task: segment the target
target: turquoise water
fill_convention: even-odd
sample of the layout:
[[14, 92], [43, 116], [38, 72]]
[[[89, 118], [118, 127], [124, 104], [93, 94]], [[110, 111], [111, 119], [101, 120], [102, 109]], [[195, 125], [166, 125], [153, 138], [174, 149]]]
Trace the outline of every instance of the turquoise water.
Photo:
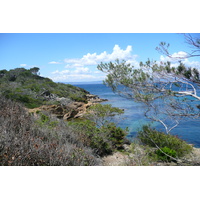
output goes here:
[[[104, 104], [112, 104], [112, 106], [118, 107], [124, 109], [124, 113], [120, 118], [120, 120], [118, 124], [120, 127], [124, 128], [128, 127], [130, 132], [130, 133], [127, 138], [133, 138], [138, 130], [142, 125], [146, 124], [150, 121], [144, 117], [143, 112], [144, 112], [143, 105], [135, 102], [131, 100], [126, 99], [118, 95], [113, 93], [111, 89], [102, 84], [78, 84], [80, 85], [75, 85], [82, 88], [83, 88], [88, 91], [92, 94], [98, 95], [100, 98], [104, 98], [109, 100], [106, 102], [101, 103]], [[190, 120], [186, 120], [188, 121], [182, 121], [179, 125], [179, 126], [174, 129], [173, 128], [172, 134], [178, 135], [180, 138], [186, 141], [191, 144], [194, 144], [195, 147], [200, 147], [200, 121]], [[162, 130], [163, 126], [158, 123], [153, 124], [158, 130]]]

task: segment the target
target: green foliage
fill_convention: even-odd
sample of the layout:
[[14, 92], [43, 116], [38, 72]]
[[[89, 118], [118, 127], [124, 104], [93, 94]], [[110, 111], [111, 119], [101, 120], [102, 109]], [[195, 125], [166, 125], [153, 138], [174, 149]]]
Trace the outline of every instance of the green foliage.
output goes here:
[[108, 124], [107, 126], [103, 126], [99, 128], [96, 127], [94, 122], [93, 122], [89, 120], [84, 120], [80, 122], [69, 122], [69, 124], [78, 134], [80, 142], [81, 141], [87, 146], [93, 149], [100, 156], [106, 155], [111, 153], [115, 150], [120, 149], [122, 149], [122, 145], [124, 144], [125, 137], [127, 134], [127, 132], [119, 127], [118, 127], [113, 123]]
[[49, 122], [50, 119], [49, 118], [47, 115], [41, 114], [40, 119], [43, 125], [44, 124], [46, 123]]
[[64, 97], [72, 100], [73, 101], [87, 102], [86, 95], [88, 92], [78, 87], [73, 86], [69, 84], [55, 83], [50, 79], [39, 76], [39, 68], [35, 67], [29, 70], [22, 68], [17, 68], [9, 71], [3, 70], [0, 71], [0, 95], [2, 95], [9, 99], [16, 100], [14, 101], [22, 102], [25, 106], [29, 108], [33, 108], [38, 107], [47, 103], [50, 104], [55, 102], [55, 100], [51, 100], [51, 98], [46, 97], [42, 95], [45, 91], [49, 91], [49, 93], [55, 97]]
[[116, 107], [113, 107], [109, 104], [101, 105], [103, 104], [96, 104], [91, 106], [88, 110], [88, 113], [84, 117], [88, 120], [84, 120], [78, 123], [73, 123], [74, 126], [79, 129], [85, 139], [88, 138], [89, 140], [88, 145], [92, 148], [96, 150], [99, 155], [105, 155], [112, 152], [113, 150], [118, 149], [122, 149], [122, 145], [124, 144], [125, 136], [127, 135], [128, 131], [129, 130], [124, 130], [119, 127], [117, 127], [115, 123], [112, 122], [115, 116], [124, 113], [124, 111], [123, 110]]
[[39, 70], [41, 70], [37, 67], [32, 67], [34, 68], [30, 68], [30, 72], [35, 75], [39, 75]]
[[117, 126], [113, 123], [111, 123], [106, 126], [107, 127], [102, 127], [102, 130], [105, 131], [106, 135], [106, 137], [107, 137], [110, 142], [111, 140], [112, 146], [115, 149], [123, 149], [124, 140], [126, 135], [127, 135], [128, 131], [129, 130], [123, 130], [123, 129], [119, 127], [115, 127]]
[[181, 62], [177, 69], [177, 73], [180, 73], [185, 72], [186, 68]]
[[15, 90], [6, 89], [6, 90], [2, 92], [2, 95], [9, 99], [23, 103], [27, 108], [34, 108], [38, 107], [43, 104], [43, 101], [41, 99], [37, 99], [33, 98], [29, 95], [25, 94], [23, 94], [22, 90], [19, 88], [18, 88]]
[[97, 154], [101, 156], [108, 154], [112, 152], [112, 147], [110, 141], [109, 142], [106, 136], [105, 136], [99, 128], [96, 128], [94, 123], [88, 120], [85, 120], [81, 122], [70, 122], [69, 124], [72, 128], [73, 126], [73, 130], [78, 133], [79, 140], [86, 146], [92, 148], [96, 153]]
[[199, 78], [199, 73], [198, 69], [194, 68], [193, 69], [194, 79], [197, 80], [199, 80], [200, 76]]
[[74, 93], [76, 94], [71, 93], [70, 95], [69, 93], [69, 98], [73, 100], [74, 101], [78, 102], [82, 102], [87, 103], [87, 102], [86, 98], [80, 97], [78, 94]]
[[35, 112], [37, 113], [39, 117], [36, 121], [36, 123], [40, 125], [41, 126], [46, 127], [51, 129], [57, 127], [59, 123], [58, 121], [52, 121], [49, 115], [48, 117], [48, 114], [45, 114], [41, 112]]
[[109, 123], [115, 119], [116, 119], [116, 116], [118, 116], [124, 113], [125, 112], [121, 109], [116, 107], [112, 107], [112, 105], [110, 104], [104, 104], [106, 105], [100, 104], [97, 104], [90, 106], [85, 116], [88, 119], [94, 122], [99, 127], [104, 126]]
[[100, 104], [94, 104], [96, 105], [92, 105], [89, 109], [89, 111], [91, 111], [95, 113], [98, 117], [114, 116], [117, 115], [122, 114], [125, 112], [121, 109], [116, 107], [112, 107], [112, 105], [110, 104], [104, 104], [106, 105]]
[[[160, 122], [164, 127], [167, 134], [175, 127], [177, 126], [182, 119], [189, 117], [199, 118], [199, 106], [192, 102], [199, 99], [195, 94], [200, 83], [199, 76], [199, 70], [187, 67], [182, 63], [180, 62], [178, 67], [171, 67], [171, 62], [160, 62], [152, 61], [148, 60], [145, 64], [141, 62], [139, 66], [135, 67], [129, 64], [125, 61], [116, 60], [116, 62], [102, 63], [96, 67], [100, 70], [107, 73], [107, 76], [104, 83], [112, 89], [116, 93], [128, 99], [141, 103], [144, 107], [144, 116], [153, 121]], [[155, 147], [154, 141], [161, 148], [167, 147], [177, 152], [177, 156], [182, 156], [191, 150], [190, 146], [174, 137], [167, 135], [154, 133], [150, 135], [151, 132], [157, 132], [154, 130], [143, 130], [144, 134], [141, 133], [140, 136], [143, 142]], [[188, 93], [189, 89], [192, 94]]]
[[143, 145], [147, 145], [151, 147], [157, 147], [157, 146], [162, 149], [163, 148], [168, 148], [176, 152], [176, 157], [180, 157], [184, 156], [192, 151], [192, 146], [188, 144], [187, 143], [176, 136], [170, 135], [171, 134], [166, 134], [162, 132], [156, 131], [156, 130], [151, 128], [148, 126], [143, 126], [142, 130], [138, 132], [137, 138], [138, 138]]
[[163, 147], [163, 148], [156, 150], [157, 159], [159, 160], [166, 161], [173, 161], [175, 160], [171, 158], [176, 158], [177, 156], [177, 152], [174, 150], [167, 147]]

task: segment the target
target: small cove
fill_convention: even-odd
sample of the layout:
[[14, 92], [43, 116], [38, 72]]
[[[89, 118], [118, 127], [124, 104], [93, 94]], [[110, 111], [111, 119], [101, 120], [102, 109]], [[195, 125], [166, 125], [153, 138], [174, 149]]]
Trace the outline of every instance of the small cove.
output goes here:
[[[118, 107], [125, 110], [124, 114], [120, 117], [120, 120], [118, 124], [121, 128], [125, 128], [128, 127], [130, 132], [130, 133], [127, 137], [131, 139], [131, 138], [135, 138], [134, 137], [141, 126], [146, 124], [151, 121], [147, 119], [146, 119], [143, 114], [144, 108], [143, 110], [143, 105], [135, 102], [131, 100], [126, 99], [116, 94], [114, 94], [110, 88], [102, 84], [73, 84], [76, 86], [83, 88], [88, 91], [92, 94], [97, 95], [101, 98], [105, 99], [109, 99], [108, 100], [107, 102], [103, 102], [102, 104], [110, 104], [115, 107]], [[199, 120], [195, 120], [187, 119], [189, 120], [182, 121], [179, 125], [179, 126], [174, 129], [173, 128], [172, 134], [177, 135], [182, 139], [195, 146], [199, 148], [200, 146], [200, 124]], [[163, 128], [159, 123], [155, 123], [154, 125], [158, 130], [162, 130]]]

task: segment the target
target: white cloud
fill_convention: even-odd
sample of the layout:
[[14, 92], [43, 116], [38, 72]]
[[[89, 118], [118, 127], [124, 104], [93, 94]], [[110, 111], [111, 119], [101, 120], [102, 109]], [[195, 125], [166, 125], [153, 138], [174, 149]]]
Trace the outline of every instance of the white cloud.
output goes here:
[[89, 53], [85, 55], [82, 58], [66, 59], [63, 61], [68, 64], [66, 67], [67, 69], [70, 65], [70, 67], [78, 67], [95, 65], [99, 64], [101, 62], [106, 62], [113, 61], [117, 59], [122, 60], [122, 59], [126, 60], [135, 61], [135, 57], [136, 59], [137, 55], [132, 55], [132, 46], [129, 45], [125, 50], [122, 49], [118, 46], [120, 45], [115, 45], [113, 49], [113, 52], [111, 53], [110, 54], [105, 51], [99, 54], [95, 53]]
[[47, 64], [62, 64], [62, 63], [54, 61], [52, 61]]
[[71, 72], [69, 70], [65, 70], [61, 71], [55, 70], [57, 71], [52, 72], [52, 74], [60, 75], [58, 74], [62, 75], [65, 74], [69, 74]]
[[181, 51], [177, 53], [173, 53], [172, 55], [172, 59], [184, 59], [189, 55], [185, 52]]
[[49, 77], [53, 80], [56, 81], [71, 82], [88, 81], [103, 80], [105, 78], [105, 74], [101, 72], [95, 71], [93, 72], [86, 67], [78, 67], [73, 70], [65, 70], [61, 71], [55, 70], [57, 71], [52, 72], [52, 77]]
[[61, 75], [66, 74], [64, 75], [69, 74], [86, 74], [90, 73], [89, 68], [85, 67], [78, 67], [74, 70], [65, 70], [61, 71], [55, 70], [57, 71], [52, 72], [52, 74], [58, 74], [56, 75], [60, 74]]
[[195, 68], [199, 68], [200, 70], [200, 62], [198, 61], [190, 61], [187, 57], [186, 59], [187, 54], [186, 52], [180, 51], [181, 52], [176, 52], [172, 54], [172, 57], [169, 57], [161, 55], [160, 57], [160, 61], [165, 62], [169, 61], [170, 63], [171, 61], [171, 66], [173, 67], [177, 67], [179, 66], [179, 62], [177, 62], [181, 60], [182, 63], [186, 65], [184, 66]]
[[20, 64], [21, 67], [26, 67], [28, 65], [26, 64]]
[[60, 73], [54, 73], [54, 76], [50, 78], [54, 81], [59, 82], [59, 81], [62, 82], [75, 82], [90, 81], [103, 80], [105, 78], [105, 74], [97, 75], [92, 73], [88, 74], [84, 74], [72, 73], [64, 73], [58, 72]]
[[74, 69], [74, 73], [77, 74], [84, 74], [89, 73], [89, 68], [85, 67], [77, 67], [75, 71]]
[[79, 81], [88, 81], [101, 80], [105, 79], [105, 74], [99, 71], [97, 71], [97, 65], [101, 62], [105, 62], [114, 61], [117, 59], [122, 60], [126, 60], [128, 64], [129, 63], [133, 64], [135, 66], [139, 66], [139, 64], [136, 60], [137, 55], [133, 55], [132, 52], [132, 46], [128, 45], [125, 50], [121, 49], [118, 44], [113, 47], [112, 53], [108, 53], [105, 51], [99, 54], [95, 53], [88, 53], [84, 55], [80, 58], [65, 59], [64, 61], [66, 64], [65, 68], [67, 68], [67, 70], [60, 71], [56, 70], [55, 72], [52, 72], [53, 77], [52, 75], [51, 79], [55, 81], [68, 81], [72, 82]]
[[180, 59], [185, 61], [186, 59], [187, 61], [186, 55], [187, 57], [187, 53], [182, 51], [178, 52], [176, 52], [171, 55], [171, 57], [161, 55], [160, 58], [161, 61], [166, 62], [166, 61], [175, 62], [179, 61]]
[[183, 63], [188, 67], [196, 68], [200, 69], [200, 62], [198, 61], [193, 61], [185, 60]]

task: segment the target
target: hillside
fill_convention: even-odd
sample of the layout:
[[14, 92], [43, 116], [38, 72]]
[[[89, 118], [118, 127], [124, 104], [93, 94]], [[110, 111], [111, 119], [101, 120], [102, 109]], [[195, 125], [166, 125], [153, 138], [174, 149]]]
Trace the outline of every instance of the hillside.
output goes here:
[[87, 103], [87, 99], [86, 95], [90, 93], [81, 88], [73, 86], [69, 84], [57, 83], [53, 82], [51, 79], [42, 77], [39, 74], [39, 68], [35, 67], [30, 69], [18, 68], [9, 71], [5, 70], [0, 70], [0, 95], [12, 100], [23, 103], [27, 108], [35, 108], [44, 105], [63, 104], [67, 104], [72, 101], [81, 102]]
[[[0, 70], [0, 165], [5, 166], [9, 165], [16, 166], [58, 166], [103, 165], [126, 165], [130, 166], [145, 165], [153, 165], [157, 166], [164, 165], [200, 165], [200, 151], [177, 137], [172, 135], [167, 135], [147, 126], [143, 126], [141, 131], [137, 132], [137, 138], [133, 141], [128, 141], [126, 137], [128, 133], [128, 129], [123, 129], [119, 127], [113, 121], [114, 117], [123, 114], [123, 110], [112, 106], [108, 104], [98, 104], [103, 100], [81, 88], [73, 86], [69, 84], [55, 83], [48, 78], [41, 77], [39, 74], [39, 68], [32, 68], [28, 70], [23, 68], [18, 68], [10, 71], [4, 70]], [[77, 120], [73, 119], [80, 118]]]
[[[41, 77], [39, 74], [39, 68], [32, 68], [28, 70], [23, 68], [18, 68], [9, 71], [5, 70], [0, 70], [0, 166], [7, 166], [78, 166], [82, 165], [87, 166], [102, 165], [102, 156], [110, 154], [118, 149], [123, 149], [122, 145], [127, 141], [125, 137], [127, 135], [126, 131], [118, 127], [113, 123], [109, 123], [104, 117], [109, 117], [122, 112], [120, 109], [114, 108], [108, 105], [104, 106], [98, 103], [102, 101], [98, 96], [91, 94], [84, 89], [67, 84], [59, 83], [55, 83], [48, 78]], [[104, 123], [104, 125], [99, 126], [97, 119]], [[82, 117], [81, 121], [72, 119]]]
[[[59, 166], [102, 165], [102, 156], [110, 154], [116, 150], [122, 148], [125, 141], [126, 131], [118, 127], [113, 123], [109, 123], [105, 120], [105, 116], [109, 117], [122, 112], [120, 109], [114, 108], [108, 105], [104, 106], [98, 103], [102, 101], [98, 96], [91, 94], [83, 89], [67, 84], [59, 83], [55, 83], [48, 78], [41, 77], [39, 74], [39, 68], [32, 68], [28, 70], [23, 68], [17, 68], [9, 71], [5, 70], [0, 70], [0, 165], [3, 166]], [[107, 124], [100, 126], [96, 121], [96, 117]], [[78, 118], [83, 116], [82, 120], [67, 120], [71, 118]], [[103, 111], [106, 106], [107, 112]]]

